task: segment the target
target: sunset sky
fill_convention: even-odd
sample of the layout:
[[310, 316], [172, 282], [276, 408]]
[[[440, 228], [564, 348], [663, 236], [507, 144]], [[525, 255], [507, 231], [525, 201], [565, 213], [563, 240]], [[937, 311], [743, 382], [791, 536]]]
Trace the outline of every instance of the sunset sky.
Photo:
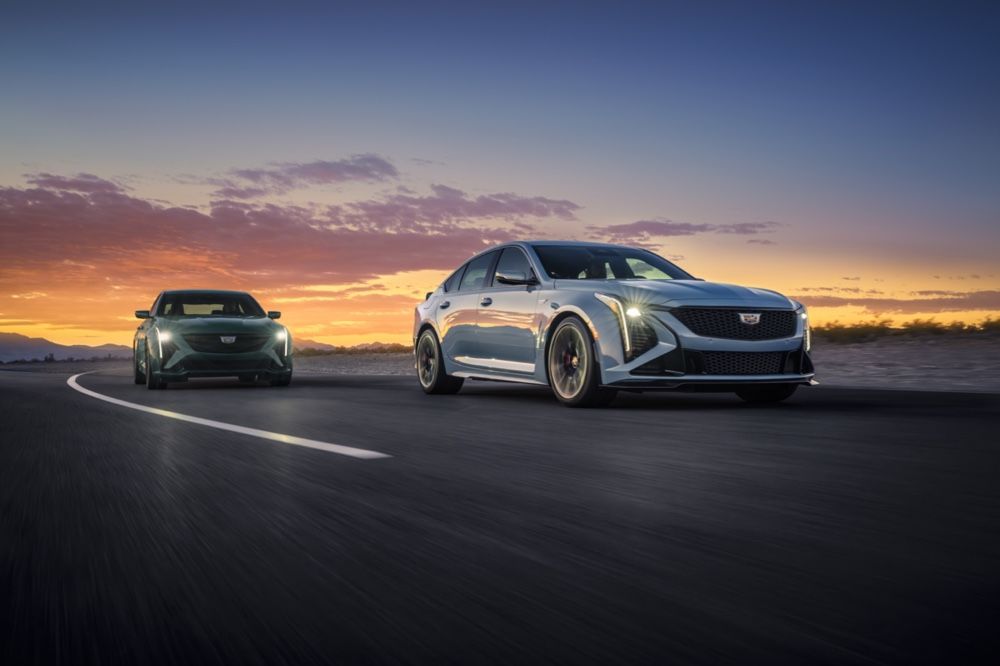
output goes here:
[[269, 309], [278, 309], [297, 337], [337, 344], [409, 340], [413, 306], [450, 270], [487, 244], [518, 238], [605, 240], [653, 247], [698, 277], [776, 289], [810, 304], [814, 322], [928, 318], [973, 321], [1000, 316], [1000, 7], [997, 3], [794, 3], [584, 4], [360, 3], [354, 9], [323, 4], [243, 2], [235, 5], [178, 2], [151, 11], [140, 3], [19, 3], [0, 14], [0, 329], [67, 343], [131, 343], [134, 309], [147, 308], [160, 289], [190, 287], [248, 289]]

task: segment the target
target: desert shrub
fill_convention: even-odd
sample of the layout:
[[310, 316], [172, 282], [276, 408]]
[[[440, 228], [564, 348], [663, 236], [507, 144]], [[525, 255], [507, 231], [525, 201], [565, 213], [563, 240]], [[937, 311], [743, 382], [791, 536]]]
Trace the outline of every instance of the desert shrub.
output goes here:
[[993, 334], [1000, 333], [1000, 320], [996, 320], [989, 317], [978, 324], [978, 330], [985, 333], [991, 333]]
[[843, 324], [838, 321], [819, 327], [814, 327], [812, 331], [814, 336], [823, 340], [837, 344], [844, 344], [870, 341], [896, 333], [891, 324], [891, 320], [879, 320], [848, 325]]

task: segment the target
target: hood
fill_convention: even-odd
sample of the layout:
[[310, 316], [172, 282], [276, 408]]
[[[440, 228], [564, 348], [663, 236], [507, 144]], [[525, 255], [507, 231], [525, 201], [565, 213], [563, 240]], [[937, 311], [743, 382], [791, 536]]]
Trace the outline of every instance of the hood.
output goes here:
[[796, 304], [785, 296], [770, 290], [696, 280], [630, 280], [626, 281], [602, 280], [556, 280], [556, 289], [567, 289], [609, 293], [620, 297], [628, 303], [672, 306], [693, 305], [771, 308], [793, 308]]
[[267, 317], [253, 317], [249, 318], [213, 316], [201, 317], [164, 317], [156, 317], [156, 325], [161, 328], [182, 333], [204, 333], [208, 334], [217, 333], [244, 333], [268, 334], [280, 330], [281, 326]]

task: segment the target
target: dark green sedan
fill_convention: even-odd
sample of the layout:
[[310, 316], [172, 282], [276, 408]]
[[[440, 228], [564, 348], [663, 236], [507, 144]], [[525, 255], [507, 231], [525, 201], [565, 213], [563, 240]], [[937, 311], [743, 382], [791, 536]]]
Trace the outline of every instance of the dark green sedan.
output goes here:
[[269, 381], [272, 386], [289, 386], [292, 376], [292, 340], [288, 329], [274, 321], [280, 317], [280, 312], [272, 311], [265, 312], [249, 293], [234, 291], [186, 290], [161, 292], [150, 310], [137, 310], [134, 315], [143, 321], [133, 338], [135, 384], [145, 384], [150, 389], [165, 389], [168, 382], [183, 382], [193, 377], [236, 377], [243, 382]]

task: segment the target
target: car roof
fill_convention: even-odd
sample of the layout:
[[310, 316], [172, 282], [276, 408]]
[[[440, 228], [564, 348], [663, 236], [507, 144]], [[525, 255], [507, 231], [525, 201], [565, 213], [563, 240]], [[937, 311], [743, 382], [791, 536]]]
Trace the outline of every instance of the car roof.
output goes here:
[[596, 247], [629, 247], [624, 245], [611, 243], [569, 240], [526, 240], [519, 242], [525, 245], [550, 246], [573, 246]]
[[162, 292], [164, 295], [183, 294], [231, 294], [248, 295], [248, 292], [244, 291], [217, 289], [179, 289], [175, 290], [166, 290]]

